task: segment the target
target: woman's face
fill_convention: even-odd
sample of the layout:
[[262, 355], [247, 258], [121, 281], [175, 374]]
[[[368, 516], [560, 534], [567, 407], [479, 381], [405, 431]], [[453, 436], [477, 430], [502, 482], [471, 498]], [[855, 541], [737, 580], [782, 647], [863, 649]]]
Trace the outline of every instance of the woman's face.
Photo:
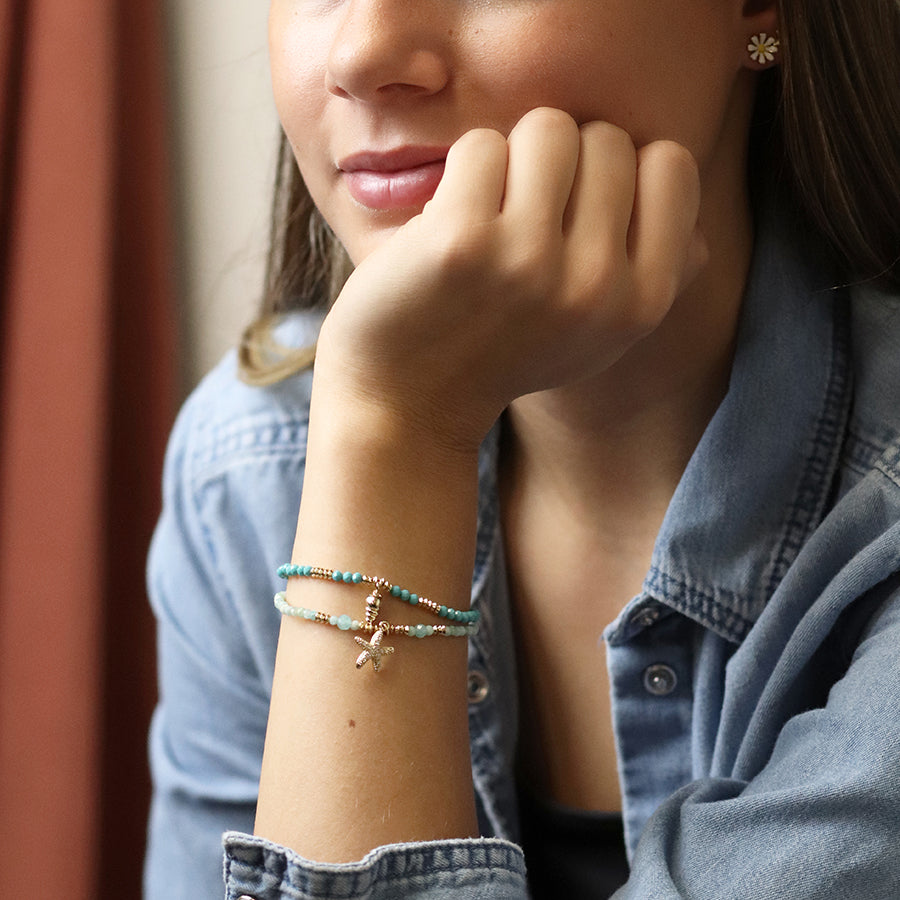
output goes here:
[[752, 86], [742, 69], [752, 25], [742, 18], [742, 0], [271, 0], [270, 49], [275, 99], [283, 125], [312, 198], [357, 264], [398, 226], [420, 211], [439, 181], [445, 152], [458, 137], [474, 127], [489, 127], [506, 134], [525, 112], [541, 105], [563, 109], [580, 123], [602, 119], [626, 129], [638, 147], [659, 137], [677, 140], [693, 152], [700, 166], [706, 201], [708, 190], [721, 190], [741, 170]]

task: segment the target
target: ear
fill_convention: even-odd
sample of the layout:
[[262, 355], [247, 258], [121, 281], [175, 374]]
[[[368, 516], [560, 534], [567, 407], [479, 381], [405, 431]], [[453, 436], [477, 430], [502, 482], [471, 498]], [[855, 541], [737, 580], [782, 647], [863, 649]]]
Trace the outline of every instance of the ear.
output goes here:
[[739, 0], [740, 5], [739, 16], [739, 27], [742, 33], [740, 40], [741, 61], [743, 66], [753, 71], [759, 71], [777, 64], [780, 47], [778, 32], [778, 10], [775, 0]]

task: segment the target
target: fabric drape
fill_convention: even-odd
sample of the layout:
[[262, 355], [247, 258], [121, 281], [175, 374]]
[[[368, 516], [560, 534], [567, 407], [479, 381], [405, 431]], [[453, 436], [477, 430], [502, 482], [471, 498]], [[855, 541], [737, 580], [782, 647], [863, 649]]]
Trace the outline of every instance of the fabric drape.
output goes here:
[[0, 868], [0, 892], [5, 896], [83, 900], [138, 897], [149, 785], [145, 749], [147, 723], [155, 697], [154, 629], [144, 594], [144, 558], [158, 507], [161, 458], [176, 398], [173, 275], [160, 4], [104, 0], [0, 0], [0, 302], [2, 353], [0, 432], [0, 807], [4, 864]]

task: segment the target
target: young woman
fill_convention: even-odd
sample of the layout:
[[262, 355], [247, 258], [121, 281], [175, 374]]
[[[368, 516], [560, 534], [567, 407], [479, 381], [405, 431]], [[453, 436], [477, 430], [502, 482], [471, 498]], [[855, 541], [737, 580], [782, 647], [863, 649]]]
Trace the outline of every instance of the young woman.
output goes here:
[[894, 674], [900, 661], [900, 316], [897, 300], [900, 11], [895, 0], [770, 1], [757, 0], [272, 0], [270, 18], [273, 85], [292, 165], [281, 170], [268, 298], [237, 359], [230, 355], [188, 401], [170, 442], [164, 509], [150, 560], [150, 585], [160, 624], [161, 700], [151, 739], [156, 789], [147, 870], [147, 897], [212, 897], [220, 893], [219, 839], [225, 838], [228, 898], [517, 898], [550, 896], [640, 898], [884, 898], [900, 896], [900, 726]]

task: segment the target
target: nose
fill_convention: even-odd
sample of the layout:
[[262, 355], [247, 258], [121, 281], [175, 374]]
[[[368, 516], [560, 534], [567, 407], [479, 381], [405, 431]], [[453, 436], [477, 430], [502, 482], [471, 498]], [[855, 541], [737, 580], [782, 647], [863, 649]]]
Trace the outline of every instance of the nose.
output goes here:
[[449, 5], [445, 2], [431, 3], [418, 0], [348, 0], [337, 12], [340, 18], [329, 53], [326, 79], [328, 90], [333, 94], [372, 103], [438, 93], [449, 81], [448, 41], [453, 29], [445, 21]]

